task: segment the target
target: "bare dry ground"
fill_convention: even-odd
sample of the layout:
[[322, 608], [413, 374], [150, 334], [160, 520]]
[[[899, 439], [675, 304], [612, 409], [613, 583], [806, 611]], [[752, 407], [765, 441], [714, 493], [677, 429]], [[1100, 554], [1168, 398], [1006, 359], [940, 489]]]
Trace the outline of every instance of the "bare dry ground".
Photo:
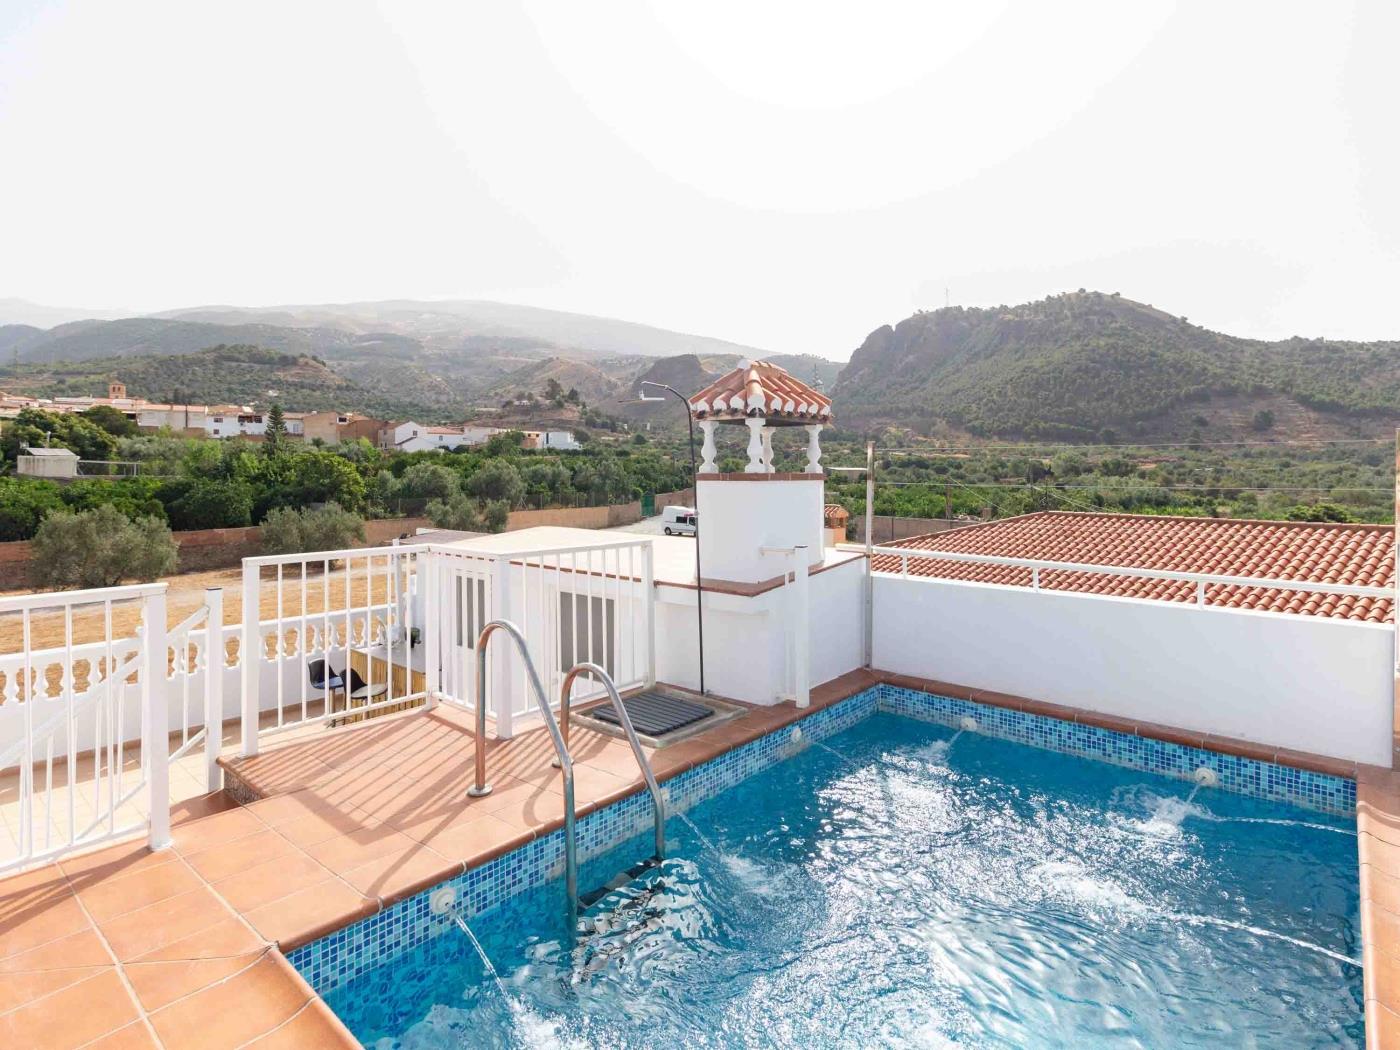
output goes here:
[[[242, 620], [242, 576], [239, 567], [167, 577], [167, 628], [178, 625], [202, 605], [207, 588], [223, 588], [224, 624], [239, 624]], [[308, 573], [305, 582], [305, 608], [307, 613], [343, 610], [348, 606], [345, 572], [338, 570], [327, 573]], [[68, 632], [62, 613], [35, 613], [30, 618], [30, 649], [56, 648], [65, 646]], [[364, 606], [369, 595], [375, 603], [386, 601], [389, 581], [377, 566], [372, 581], [367, 580], [361, 566], [357, 565], [350, 576], [348, 607]], [[73, 612], [72, 644], [102, 641], [104, 634], [105, 609], [92, 605]], [[20, 614], [0, 614], [0, 656], [24, 651], [24, 623]], [[281, 616], [292, 617], [302, 614], [302, 576], [287, 570], [283, 578]], [[127, 601], [112, 607], [113, 637], [132, 637], [139, 620], [139, 606]], [[279, 614], [276, 580], [265, 571], [260, 590], [260, 619], [273, 619]], [[26, 591], [13, 591], [6, 594], [33, 593]]]

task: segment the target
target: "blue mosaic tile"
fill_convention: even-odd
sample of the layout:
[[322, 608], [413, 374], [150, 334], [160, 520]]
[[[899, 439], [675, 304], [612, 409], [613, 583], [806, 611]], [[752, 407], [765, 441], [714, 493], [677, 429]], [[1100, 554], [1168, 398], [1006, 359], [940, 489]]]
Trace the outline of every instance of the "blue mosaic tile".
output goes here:
[[[1221, 789], [1341, 815], [1355, 812], [1356, 786], [1352, 780], [992, 706], [890, 685], [880, 685], [819, 711], [799, 722], [803, 738], [821, 742], [879, 711], [955, 727], [968, 715], [978, 720], [978, 731], [988, 736], [1185, 780], [1201, 765], [1216, 771]], [[318, 993], [324, 994], [445, 932], [451, 920], [429, 914], [428, 890], [290, 953], [289, 959]], [[563, 869], [564, 837], [561, 829], [456, 877], [450, 882], [469, 915], [479, 914], [560, 876]], [[804, 749], [805, 743], [793, 738], [793, 727], [786, 727], [676, 776], [662, 785], [671, 811], [687, 810]], [[577, 830], [581, 872], [588, 873], [588, 863], [609, 863], [606, 853], [652, 827], [653, 813], [650, 797], [644, 791], [579, 820]], [[612, 873], [599, 871], [596, 882]]]

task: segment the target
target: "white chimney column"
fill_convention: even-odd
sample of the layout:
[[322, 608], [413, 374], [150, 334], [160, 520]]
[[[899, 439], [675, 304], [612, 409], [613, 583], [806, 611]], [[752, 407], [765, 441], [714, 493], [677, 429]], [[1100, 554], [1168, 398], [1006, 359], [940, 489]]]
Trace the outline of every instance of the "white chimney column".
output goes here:
[[808, 435], [808, 439], [806, 472], [815, 474], [824, 473], [820, 463], [821, 452], [819, 442], [819, 434], [823, 428], [821, 424], [805, 426]]
[[746, 473], [764, 473], [762, 432], [766, 421], [761, 417], [750, 417], [744, 420], [749, 432], [749, 438], [747, 448], [748, 461], [745, 468]]
[[700, 473], [717, 473], [717, 467], [715, 457], [717, 451], [715, 441], [715, 429], [718, 424], [712, 420], [703, 420], [700, 424], [703, 436], [703, 440], [701, 452], [702, 462], [699, 469]]

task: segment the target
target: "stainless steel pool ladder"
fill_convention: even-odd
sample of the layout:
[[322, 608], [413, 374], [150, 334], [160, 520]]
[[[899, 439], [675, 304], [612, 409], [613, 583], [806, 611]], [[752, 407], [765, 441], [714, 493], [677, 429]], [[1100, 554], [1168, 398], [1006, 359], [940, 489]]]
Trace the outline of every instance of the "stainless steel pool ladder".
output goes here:
[[[487, 695], [486, 659], [489, 640], [500, 629], [513, 639], [524, 663], [531, 689], [554, 746], [563, 782], [567, 913], [567, 927], [572, 937], [575, 929], [578, 907], [576, 823], [573, 765], [565, 736], [561, 733], [521, 630], [508, 620], [493, 620], [484, 626], [477, 640], [477, 674], [474, 784], [467, 792], [472, 798], [491, 794], [492, 788], [486, 781], [486, 757], [485, 750]], [[574, 680], [581, 674], [587, 673], [601, 681], [613, 704], [642, 772], [653, 801], [655, 833], [655, 860], [660, 861], [664, 855], [665, 801], [614, 683], [603, 668], [591, 662], [581, 662], [570, 669], [564, 679], [561, 703], [567, 719], [568, 699]]]

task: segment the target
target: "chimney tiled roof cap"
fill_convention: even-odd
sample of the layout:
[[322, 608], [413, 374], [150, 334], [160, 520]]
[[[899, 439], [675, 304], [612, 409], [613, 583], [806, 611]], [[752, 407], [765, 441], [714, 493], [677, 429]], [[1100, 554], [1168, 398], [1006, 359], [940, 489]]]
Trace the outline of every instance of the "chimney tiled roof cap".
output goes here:
[[[1392, 623], [1394, 613], [1391, 599], [1309, 592], [1304, 584], [1318, 582], [1393, 588], [1395, 579], [1393, 526], [1164, 517], [1074, 512], [1040, 512], [897, 541], [891, 547], [1218, 575], [1299, 581], [1298, 590], [1210, 584], [1205, 587], [1205, 603], [1211, 606], [1321, 616], [1377, 623]], [[1185, 602], [1195, 602], [1195, 582], [1043, 569], [1038, 574], [1041, 589]], [[1012, 566], [918, 559], [910, 561], [909, 574], [960, 581], [1031, 586], [1031, 569]], [[901, 571], [897, 555], [875, 555], [873, 571]]]
[[689, 399], [690, 408], [697, 419], [742, 420], [751, 416], [760, 416], [770, 420], [800, 423], [828, 423], [832, 421], [831, 399], [791, 375], [780, 367], [764, 361], [744, 362]]
[[826, 527], [842, 525], [849, 520], [849, 512], [842, 506], [838, 504], [825, 504], [823, 510], [823, 520]]

